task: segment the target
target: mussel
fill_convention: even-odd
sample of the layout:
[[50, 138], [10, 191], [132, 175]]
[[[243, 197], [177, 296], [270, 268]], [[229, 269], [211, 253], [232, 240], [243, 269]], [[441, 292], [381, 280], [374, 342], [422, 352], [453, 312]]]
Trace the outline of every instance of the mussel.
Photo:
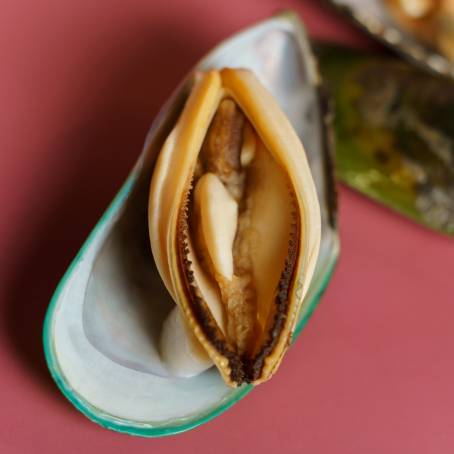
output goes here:
[[454, 77], [454, 0], [328, 0], [374, 37], [420, 66], [435, 73], [441, 74], [445, 76]]
[[433, 48], [445, 56], [452, 62], [454, 61], [454, 2], [451, 0], [387, 0], [386, 4], [392, 16], [402, 28], [412, 34], [428, 46]]
[[[197, 302], [182, 291], [192, 290], [186, 283], [196, 262], [184, 266], [183, 260], [191, 260], [170, 230], [188, 235], [202, 271], [209, 269], [199, 248], [201, 225], [198, 220], [205, 198], [212, 193], [203, 189], [202, 183], [218, 188], [241, 218], [252, 181], [253, 168], [270, 176], [260, 180], [263, 207], [257, 212], [264, 221], [257, 230], [266, 234], [257, 250], [262, 254], [278, 250], [287, 257], [291, 240], [296, 262], [288, 288], [279, 288], [283, 296], [288, 289], [289, 300], [276, 308], [274, 302], [256, 299], [257, 309], [263, 301], [281, 324], [272, 341], [275, 346], [263, 355], [262, 379], [278, 362], [293, 329], [291, 340], [295, 340], [310, 318], [331, 278], [339, 253], [339, 247], [329, 105], [324, 100], [316, 65], [303, 25], [295, 13], [285, 12], [253, 25], [219, 44], [190, 71], [163, 107], [150, 128], [144, 147], [128, 177], [74, 259], [57, 288], [48, 309], [43, 331], [44, 351], [50, 372], [64, 395], [91, 420], [119, 432], [148, 437], [167, 436], [197, 427], [224, 412], [254, 389], [253, 385], [227, 386], [213, 363], [220, 364], [225, 377], [231, 385], [254, 379], [251, 372], [256, 355], [249, 341], [239, 350], [237, 337], [233, 342], [228, 336], [228, 315], [224, 303], [217, 305], [221, 312], [197, 311]], [[240, 165], [231, 176], [206, 164], [210, 137], [223, 138], [218, 120], [223, 118], [237, 124], [236, 151], [241, 141]], [[166, 190], [155, 194], [161, 208], [154, 204], [156, 224], [150, 223], [155, 260], [152, 255], [147, 217], [150, 183], [160, 172]], [[275, 255], [266, 259], [271, 265], [257, 278], [271, 287], [256, 286], [263, 292], [272, 292], [271, 284], [277, 289], [284, 259]], [[289, 213], [290, 224], [277, 224], [285, 230], [282, 238], [273, 227], [280, 220], [279, 213]], [[221, 233], [229, 230], [216, 219], [215, 241], [225, 242]], [[258, 333], [248, 334], [264, 346], [272, 331]], [[204, 322], [204, 318], [219, 325], [220, 343]], [[317, 255], [317, 215], [319, 203], [321, 220], [321, 245]], [[245, 196], [231, 195], [235, 174]], [[211, 278], [216, 294], [221, 293], [217, 280]], [[207, 205], [217, 210], [215, 216], [227, 216], [217, 206]], [[233, 370], [238, 374], [237, 381], [233, 382], [231, 375]], [[317, 190], [317, 201], [314, 192], [311, 173]], [[246, 143], [254, 144], [247, 153]], [[245, 68], [236, 71], [221, 68]]]
[[454, 235], [454, 124], [452, 120], [454, 113], [454, 84], [452, 80], [431, 74], [392, 56], [381, 53], [366, 53], [344, 47], [324, 44], [317, 47], [321, 74], [333, 98], [336, 110], [334, 124], [336, 147], [336, 173], [341, 180], [362, 193], [421, 224], [445, 234]]
[[149, 229], [152, 252], [161, 277], [177, 306], [165, 324], [161, 341], [162, 353], [176, 375], [185, 376], [194, 374], [215, 363], [227, 385], [238, 386], [245, 382], [257, 384], [267, 380], [276, 370], [290, 341], [300, 307], [314, 271], [320, 243], [321, 227], [319, 202], [303, 146], [292, 126], [272, 96], [249, 70], [224, 68], [197, 73], [189, 97], [177, 122], [160, 151], [151, 181], [149, 203]]

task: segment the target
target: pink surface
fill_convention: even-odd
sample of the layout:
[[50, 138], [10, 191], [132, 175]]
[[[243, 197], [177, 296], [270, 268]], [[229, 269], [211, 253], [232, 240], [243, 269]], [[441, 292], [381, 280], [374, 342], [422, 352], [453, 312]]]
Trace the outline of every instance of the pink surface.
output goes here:
[[292, 7], [303, 15], [311, 34], [363, 45], [368, 41], [314, 1], [234, 0], [221, 2], [172, 0], [42, 1], [3, 0], [0, 18], [0, 183], [1, 318], [0, 333], [0, 453], [115, 453], [232, 452], [381, 453], [454, 453], [454, 278], [454, 241], [422, 229], [346, 189], [340, 188], [340, 222], [342, 254], [335, 276], [313, 318], [287, 356], [278, 374], [225, 414], [201, 428], [173, 438], [145, 440], [117, 434], [96, 426], [75, 410], [57, 390], [47, 372], [41, 348], [41, 326], [47, 303], [58, 279], [136, 159], [148, 127], [158, 108], [191, 65], [218, 40], [282, 7]]

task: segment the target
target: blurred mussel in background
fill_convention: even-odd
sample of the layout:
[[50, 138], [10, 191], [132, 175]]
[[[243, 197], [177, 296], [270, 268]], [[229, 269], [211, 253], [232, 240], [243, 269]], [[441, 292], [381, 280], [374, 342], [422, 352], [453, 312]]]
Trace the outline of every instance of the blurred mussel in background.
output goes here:
[[[339, 179], [351, 187], [421, 224], [445, 234], [454, 235], [454, 71], [435, 71], [427, 61], [419, 61], [399, 47], [388, 42], [397, 53], [382, 51], [360, 51], [330, 44], [316, 43], [315, 48], [323, 81], [331, 98], [334, 109], [334, 131], [336, 150], [336, 172]], [[336, 5], [343, 4], [343, 10], [358, 23], [363, 20], [371, 26], [370, 17], [386, 18], [385, 25], [392, 23], [396, 33], [402, 33], [401, 43], [411, 35], [411, 40], [427, 52], [426, 56], [454, 60], [454, 0], [332, 0]], [[371, 34], [382, 39], [386, 35]]]
[[390, 12], [392, 17], [399, 26], [429, 47], [443, 55], [452, 62], [454, 62], [454, 0], [387, 0], [385, 3]]
[[446, 75], [454, 78], [454, 0], [327, 0], [327, 3], [335, 7], [347, 17], [374, 37], [420, 66], [436, 73]]

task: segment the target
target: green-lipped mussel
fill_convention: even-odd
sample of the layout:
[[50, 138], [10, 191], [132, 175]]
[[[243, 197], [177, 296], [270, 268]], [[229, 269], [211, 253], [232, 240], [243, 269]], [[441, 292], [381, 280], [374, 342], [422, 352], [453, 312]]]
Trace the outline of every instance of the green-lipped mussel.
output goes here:
[[[52, 375], [65, 396], [90, 419], [113, 430], [141, 436], [156, 437], [178, 433], [205, 423], [228, 409], [253, 389], [251, 384], [234, 387], [226, 386], [223, 378], [233, 379], [221, 363], [222, 377], [203, 347], [197, 352], [203, 326], [186, 329], [189, 318], [178, 309], [193, 300], [177, 300], [176, 306], [159, 273], [151, 251], [147, 219], [150, 182], [166, 138], [182, 140], [181, 128], [207, 138], [194, 169], [192, 190], [185, 179], [175, 179], [175, 188], [183, 183], [182, 199], [175, 198], [176, 190], [166, 191], [172, 206], [187, 203], [188, 217], [180, 216], [181, 233], [189, 232], [196, 245], [211, 242], [210, 232], [232, 234], [231, 221], [214, 230], [218, 206], [207, 201], [212, 191], [216, 200], [228, 201], [226, 211], [235, 213], [238, 204], [238, 220], [245, 217], [242, 203], [232, 202], [233, 181], [223, 182], [227, 176], [212, 158], [211, 139], [217, 137], [216, 130], [222, 131], [216, 118], [232, 118], [235, 132], [236, 142], [241, 138], [240, 168], [237, 157], [234, 161], [239, 183], [245, 174], [244, 196], [255, 194], [252, 183], [254, 172], [264, 171], [272, 178], [290, 184], [265, 187], [266, 200], [274, 207], [270, 195], [284, 202], [279, 210], [289, 209], [299, 215], [307, 215], [299, 200], [306, 201], [306, 195], [292, 180], [300, 174], [307, 175], [309, 165], [316, 189], [321, 218], [321, 244], [313, 275], [307, 293], [303, 288], [296, 301], [289, 300], [292, 308], [300, 307], [293, 321], [285, 320], [274, 351], [282, 352], [280, 341], [289, 341], [289, 332], [294, 340], [308, 320], [330, 279], [339, 251], [334, 185], [332, 179], [328, 116], [321, 101], [318, 76], [304, 28], [295, 14], [278, 14], [245, 30], [222, 43], [200, 61], [188, 75], [164, 106], [149, 131], [143, 151], [125, 183], [82, 247], [57, 288], [48, 309], [43, 334], [45, 355]], [[233, 91], [221, 89], [226, 95], [216, 105], [212, 127], [192, 128], [183, 120], [202, 79], [214, 69], [222, 72], [222, 68], [242, 68], [253, 74], [273, 97], [304, 144], [305, 153], [297, 158], [300, 166], [287, 166], [283, 161], [279, 149], [259, 133], [269, 129], [263, 123], [267, 108], [259, 116]], [[237, 351], [227, 360], [241, 357], [241, 367], [234, 368], [243, 381], [257, 381], [250, 373], [252, 361], [240, 354], [240, 337], [232, 336], [229, 348]], [[298, 225], [298, 258], [304, 261], [307, 253], [304, 230], [308, 217], [291, 217], [290, 224], [277, 222], [284, 230]], [[180, 267], [173, 262], [171, 268], [176, 285], [190, 277], [191, 266]], [[188, 260], [182, 241], [171, 241], [174, 252], [167, 257]], [[267, 237], [266, 245], [277, 249], [287, 256], [284, 240]], [[276, 364], [273, 352], [268, 352], [258, 379], [267, 379], [266, 362]], [[161, 163], [162, 174], [172, 179], [175, 173]], [[303, 285], [308, 285], [307, 269], [301, 271]], [[293, 234], [287, 229], [283, 239], [290, 239]], [[231, 264], [236, 275], [238, 263], [235, 259]], [[277, 283], [278, 264], [272, 272]], [[173, 171], [183, 170], [181, 160]], [[277, 121], [277, 130], [282, 131], [282, 121]], [[267, 216], [266, 211], [259, 210], [258, 216]], [[172, 342], [164, 342], [169, 334]], [[192, 341], [188, 333], [197, 336]]]
[[337, 174], [343, 181], [362, 192], [418, 222], [447, 234], [454, 234], [454, 83], [448, 78], [434, 76], [393, 57], [380, 54], [367, 54], [343, 48], [320, 46], [318, 51], [322, 75], [334, 99], [335, 107], [335, 132], [337, 156]]

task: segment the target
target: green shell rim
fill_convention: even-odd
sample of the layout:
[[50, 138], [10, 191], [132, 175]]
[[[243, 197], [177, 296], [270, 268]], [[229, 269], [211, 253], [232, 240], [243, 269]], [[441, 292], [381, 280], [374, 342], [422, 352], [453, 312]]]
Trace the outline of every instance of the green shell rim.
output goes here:
[[[135, 422], [104, 413], [93, 406], [74, 391], [60, 370], [52, 344], [52, 323], [59, 298], [71, 275], [98, 232], [104, 225], [120, 208], [129, 195], [136, 181], [136, 177], [133, 172], [127, 179], [107, 209], [101, 217], [75, 257], [57, 286], [46, 313], [43, 329], [43, 339], [45, 358], [52, 377], [63, 394], [77, 409], [92, 421], [108, 429], [131, 435], [146, 437], [159, 437], [172, 435], [187, 431], [203, 424], [211, 420], [224, 412], [244, 397], [254, 388], [251, 384], [241, 387], [226, 400], [213, 409], [194, 417], [189, 417], [169, 425], [153, 426], [148, 423]], [[318, 303], [333, 273], [338, 257], [338, 239], [336, 238], [336, 246], [327, 271], [322, 280], [320, 287], [307, 304], [306, 313], [296, 326], [292, 341], [299, 335]]]

